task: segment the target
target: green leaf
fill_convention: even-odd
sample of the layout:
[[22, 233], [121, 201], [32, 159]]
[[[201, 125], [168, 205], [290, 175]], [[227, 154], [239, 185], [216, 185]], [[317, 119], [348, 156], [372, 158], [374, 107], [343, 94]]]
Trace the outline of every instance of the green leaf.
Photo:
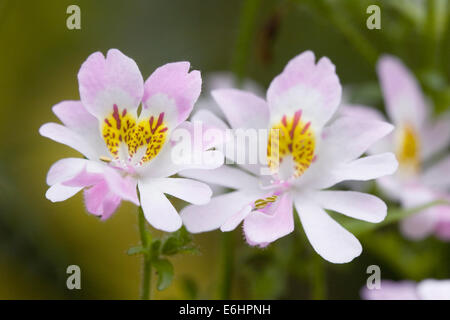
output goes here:
[[127, 254], [130, 255], [142, 254], [145, 253], [145, 248], [143, 248], [143, 247], [139, 245], [139, 246], [132, 247], [127, 250]]
[[167, 288], [171, 283], [173, 279], [174, 274], [174, 270], [173, 266], [169, 260], [165, 259], [158, 259], [154, 261], [152, 261], [153, 265], [156, 270], [158, 274], [157, 289], [161, 291]]
[[161, 245], [161, 240], [157, 239], [155, 239], [150, 245], [150, 259], [152, 260], [156, 260], [159, 258]]
[[161, 252], [164, 255], [170, 256], [179, 253], [193, 253], [197, 251], [197, 248], [191, 244], [192, 242], [192, 237], [187, 231], [184, 227], [173, 233], [164, 241]]

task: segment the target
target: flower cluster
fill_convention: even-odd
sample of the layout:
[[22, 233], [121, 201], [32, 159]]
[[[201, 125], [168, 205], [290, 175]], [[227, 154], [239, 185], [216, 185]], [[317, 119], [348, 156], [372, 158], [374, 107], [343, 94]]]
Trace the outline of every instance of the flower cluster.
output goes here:
[[[395, 57], [382, 56], [377, 67], [389, 122], [375, 109], [361, 106], [354, 108], [341, 106], [342, 87], [333, 63], [326, 57], [317, 60], [311, 51], [304, 52], [293, 58], [270, 84], [264, 98], [259, 88], [252, 84], [241, 90], [234, 87], [230, 76], [224, 85], [214, 85], [209, 98], [202, 100], [200, 110], [188, 120], [200, 95], [202, 82], [199, 70], [190, 71], [189, 62], [170, 63], [157, 68], [145, 82], [135, 62], [116, 49], [110, 49], [106, 56], [96, 51], [83, 63], [78, 74], [80, 101], [60, 101], [52, 110], [63, 124], [46, 123], [39, 130], [41, 135], [78, 150], [85, 158], [68, 158], [57, 161], [48, 171], [46, 197], [53, 202], [66, 200], [83, 190], [87, 211], [104, 219], [111, 217], [123, 199], [141, 207], [148, 223], [157, 229], [173, 233], [184, 225], [189, 232], [196, 233], [219, 229], [223, 232], [233, 231], [242, 223], [245, 238], [250, 246], [264, 247], [294, 231], [295, 212], [310, 243], [319, 256], [333, 263], [348, 263], [362, 253], [362, 246], [356, 237], [336, 221], [328, 211], [333, 211], [349, 217], [373, 223], [381, 222], [387, 215], [387, 206], [383, 200], [374, 195], [357, 191], [340, 190], [341, 182], [376, 180], [383, 192], [406, 208], [416, 207], [440, 199], [450, 199], [450, 156], [435, 157], [445, 151], [450, 141], [450, 115], [441, 116], [439, 120], [433, 120], [427, 103], [410, 71]], [[445, 240], [450, 240], [450, 205], [442, 204], [427, 209], [402, 221], [401, 228], [405, 235], [416, 239], [432, 233]], [[257, 143], [262, 151], [263, 161], [255, 163], [233, 152], [248, 147], [245, 139], [232, 143], [224, 135], [219, 137], [206, 130], [197, 131], [198, 127], [223, 132], [240, 130], [269, 132], [265, 137], [258, 136]], [[385, 282], [386, 290], [375, 294], [364, 292], [366, 298], [388, 297], [394, 291], [408, 298], [428, 298], [438, 284], [430, 280], [419, 284], [405, 283], [396, 285]], [[179, 214], [165, 194], [190, 202]], [[188, 139], [189, 148], [182, 148]]]

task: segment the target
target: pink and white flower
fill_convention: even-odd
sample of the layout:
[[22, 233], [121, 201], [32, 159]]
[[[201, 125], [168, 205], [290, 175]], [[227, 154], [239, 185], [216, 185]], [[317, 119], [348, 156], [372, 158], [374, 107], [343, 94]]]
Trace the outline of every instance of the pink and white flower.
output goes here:
[[[81, 101], [64, 101], [54, 106], [53, 111], [63, 124], [47, 123], [42, 126], [39, 131], [41, 135], [69, 146], [83, 154], [85, 158], [68, 158], [57, 161], [50, 169], [47, 176], [48, 190], [45, 197], [54, 202], [63, 201], [83, 190], [87, 211], [104, 219], [111, 216], [123, 199], [142, 206], [146, 218], [153, 227], [166, 231], [174, 231], [181, 227], [182, 221], [176, 210], [164, 194], [168, 194], [195, 204], [204, 204], [210, 200], [211, 190], [206, 184], [189, 179], [168, 177], [186, 168], [196, 168], [209, 169], [221, 166], [220, 162], [204, 164], [177, 164], [172, 161], [171, 152], [177, 143], [171, 139], [175, 129], [180, 128], [190, 130], [191, 126], [186, 120], [199, 96], [201, 89], [201, 77], [199, 71], [189, 71], [190, 66], [188, 62], [169, 63], [160, 67], [144, 82], [136, 62], [115, 49], [110, 49], [106, 57], [100, 52], [93, 53], [82, 65], [78, 74], [79, 88]], [[191, 152], [211, 153], [217, 151], [197, 150]], [[142, 107], [138, 117], [138, 107], [142, 102]], [[139, 188], [140, 200], [137, 192]]]
[[381, 281], [379, 289], [369, 289], [365, 286], [361, 291], [361, 297], [366, 300], [450, 300], [450, 280], [443, 280], [427, 279], [418, 283], [411, 281], [400, 281], [398, 282], [386, 280]]
[[[399, 59], [391, 56], [383, 56], [379, 61], [377, 69], [385, 102], [388, 117], [395, 127], [393, 132], [374, 146], [370, 152], [395, 152], [399, 161], [399, 169], [396, 174], [378, 179], [377, 183], [387, 196], [400, 201], [403, 207], [408, 208], [423, 205], [439, 199], [450, 201], [450, 155], [438, 156], [446, 151], [450, 143], [450, 113], [441, 114], [437, 120], [432, 119], [429, 103], [425, 100], [418, 83], [412, 74]], [[444, 240], [450, 240], [450, 205], [437, 205], [405, 219], [400, 224], [402, 233], [410, 239], [421, 239], [432, 233]], [[357, 113], [376, 119], [383, 119], [382, 113], [376, 114], [371, 109], [369, 115], [361, 107]], [[436, 155], [441, 159], [435, 162]]]
[[[221, 108], [232, 128], [279, 129], [279, 148], [271, 148], [271, 136], [265, 141], [269, 166], [273, 175], [261, 175], [261, 165], [240, 164], [236, 167], [226, 166], [205, 173], [197, 170], [182, 171], [181, 175], [230, 188], [235, 191], [215, 197], [206, 205], [186, 207], [181, 213], [184, 224], [191, 233], [204, 232], [219, 228], [223, 231], [232, 231], [243, 221], [243, 229], [248, 244], [262, 247], [294, 231], [293, 205], [295, 205], [306, 234], [316, 252], [329, 261], [336, 263], [346, 263], [361, 254], [362, 246], [356, 238], [328, 215], [325, 209], [332, 210], [354, 218], [376, 223], [385, 219], [387, 209], [385, 203], [377, 197], [360, 192], [325, 190], [344, 180], [368, 180], [391, 174], [397, 169], [397, 162], [392, 152], [359, 158], [370, 146], [393, 130], [392, 125], [379, 121], [343, 117], [329, 123], [340, 102], [341, 96], [341, 86], [335, 71], [335, 67], [328, 58], [322, 57], [316, 65], [314, 53], [307, 51], [297, 56], [288, 63], [283, 72], [273, 80], [267, 92], [267, 101], [249, 92], [233, 89], [224, 89], [213, 91], [213, 96]], [[209, 114], [207, 121], [223, 128], [227, 126]]]

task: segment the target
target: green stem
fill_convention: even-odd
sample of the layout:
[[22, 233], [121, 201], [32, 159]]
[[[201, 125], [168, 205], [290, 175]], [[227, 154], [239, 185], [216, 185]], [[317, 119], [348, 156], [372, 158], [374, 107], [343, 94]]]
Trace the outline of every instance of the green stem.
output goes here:
[[[298, 274], [296, 275], [301, 279], [305, 279], [304, 277], [305, 275], [310, 284], [311, 290], [311, 299], [318, 300], [322, 300], [326, 299], [327, 289], [326, 281], [326, 277], [325, 262], [322, 257], [312, 250], [307, 256], [309, 258], [306, 271], [304, 275]], [[295, 209], [294, 216], [295, 229], [299, 230], [298, 241], [300, 250], [297, 251], [296, 254], [300, 255], [301, 251], [305, 248], [305, 243], [308, 243], [308, 240], [303, 230], [300, 219], [296, 210]]]
[[[245, 75], [251, 41], [252, 39], [256, 16], [261, 0], [246, 0], [243, 5], [240, 16], [239, 25], [239, 30], [231, 68], [237, 79], [237, 86], [240, 86]], [[231, 295], [233, 275], [234, 272], [233, 267], [234, 263], [233, 256], [234, 250], [232, 234], [227, 232], [221, 234], [222, 250], [222, 256], [221, 261], [222, 267], [221, 282], [219, 286], [219, 299], [230, 299]]]
[[311, 298], [315, 300], [322, 300], [326, 299], [326, 277], [325, 264], [322, 258], [317, 253], [313, 252], [312, 255], [312, 268], [311, 281], [312, 289]]
[[240, 17], [239, 24], [239, 30], [232, 62], [232, 66], [231, 68], [238, 80], [239, 85], [240, 84], [245, 75], [249, 55], [251, 40], [252, 40], [254, 28], [256, 17], [261, 0], [246, 0], [243, 5]]
[[350, 19], [344, 15], [341, 8], [333, 2], [328, 0], [316, 0], [318, 1], [310, 2], [320, 10], [325, 13], [326, 17], [332, 22], [337, 29], [359, 53], [371, 66], [375, 65], [378, 55], [378, 53], [376, 49], [370, 42], [352, 23]]
[[233, 242], [232, 233], [228, 232], [224, 232], [221, 234], [222, 238], [222, 256], [221, 260], [222, 268], [221, 281], [219, 289], [219, 298], [223, 300], [227, 300], [231, 298], [232, 283], [233, 277], [233, 266], [234, 262], [233, 257]]
[[[442, 32], [445, 28], [446, 21], [446, 8], [447, 4], [443, 1], [437, 0], [430, 0], [426, 2], [427, 6], [427, 11], [425, 25], [424, 29], [425, 45], [426, 51], [424, 52], [426, 56], [425, 60], [429, 66], [427, 67], [436, 68], [439, 56], [439, 42]], [[443, 11], [444, 13], [440, 12]]]
[[[340, 220], [341, 224], [347, 229], [355, 235], [360, 235], [384, 226], [392, 224], [404, 219], [412, 215], [437, 205], [446, 205], [449, 203], [444, 200], [438, 200], [426, 204], [411, 208], [407, 209], [402, 209], [398, 208], [389, 210], [386, 219], [381, 222], [376, 224], [350, 219]], [[341, 217], [337, 217], [338, 220], [343, 218]]]
[[[141, 300], [150, 300], [151, 276], [151, 261], [148, 252], [143, 254], [143, 273], [141, 287], [142, 285], [141, 294]], [[141, 207], [139, 207], [139, 211], [138, 218], [140, 235], [142, 247], [148, 249], [149, 244], [149, 240], [148, 235], [146, 228], [146, 222], [145, 217], [143, 211]]]

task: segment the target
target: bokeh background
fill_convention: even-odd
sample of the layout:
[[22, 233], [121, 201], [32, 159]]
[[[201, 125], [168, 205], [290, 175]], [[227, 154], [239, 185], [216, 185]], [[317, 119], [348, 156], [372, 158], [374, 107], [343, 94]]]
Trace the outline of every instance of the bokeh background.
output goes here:
[[[141, 258], [125, 254], [128, 248], [139, 243], [136, 207], [126, 203], [105, 223], [86, 213], [81, 194], [65, 202], [53, 204], [44, 197], [46, 189], [45, 178], [50, 165], [60, 158], [78, 155], [75, 151], [39, 136], [38, 129], [44, 122], [57, 121], [50, 108], [61, 100], [79, 99], [76, 75], [81, 64], [92, 52], [117, 48], [137, 61], [145, 79], [156, 67], [171, 61], [187, 60], [205, 76], [212, 72], [229, 71], [240, 77], [251, 78], [265, 88], [291, 57], [307, 49], [313, 50], [317, 56], [328, 56], [335, 64], [349, 101], [369, 104], [382, 110], [383, 104], [375, 72], [376, 61], [381, 53], [396, 54], [414, 71], [427, 95], [434, 103], [437, 115], [450, 105], [450, 35], [448, 25], [450, 5], [447, 0], [366, 1], [362, 0], [157, 0], [153, 1], [67, 0], [52, 1], [0, 0], [0, 299], [135, 299], [139, 297]], [[427, 278], [450, 278], [450, 246], [432, 237], [418, 243], [402, 239], [395, 224], [359, 236], [364, 248], [363, 254], [348, 265], [334, 265], [324, 261], [313, 252], [301, 229], [263, 250], [248, 247], [243, 240], [242, 231], [236, 230], [226, 241], [234, 246], [231, 298], [338, 299], [359, 299], [359, 290], [367, 280], [366, 267], [373, 264], [380, 265], [383, 278], [421, 280]], [[175, 278], [171, 286], [163, 292], [153, 291], [156, 299], [219, 298], [223, 263], [223, 236], [217, 231], [194, 236], [199, 254], [174, 256]], [[72, 264], [80, 265], [82, 273], [82, 289], [70, 291], [66, 287], [66, 267]], [[381, 30], [368, 30], [366, 9], [372, 3], [381, 7]], [[81, 30], [68, 30], [66, 8], [75, 3], [81, 8]]]

